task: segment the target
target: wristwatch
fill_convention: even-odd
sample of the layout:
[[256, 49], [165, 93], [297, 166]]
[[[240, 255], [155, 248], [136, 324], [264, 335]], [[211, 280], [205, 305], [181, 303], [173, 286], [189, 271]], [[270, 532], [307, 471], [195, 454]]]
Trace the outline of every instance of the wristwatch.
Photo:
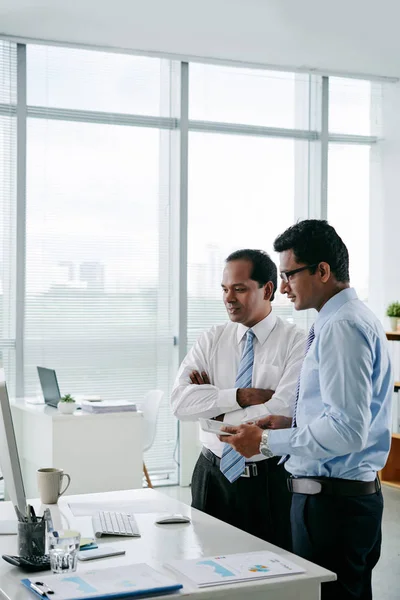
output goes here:
[[262, 453], [266, 458], [270, 458], [274, 456], [274, 455], [270, 448], [269, 449], [268, 440], [269, 432], [268, 430], [264, 430], [262, 434], [262, 436], [259, 448], [261, 454]]

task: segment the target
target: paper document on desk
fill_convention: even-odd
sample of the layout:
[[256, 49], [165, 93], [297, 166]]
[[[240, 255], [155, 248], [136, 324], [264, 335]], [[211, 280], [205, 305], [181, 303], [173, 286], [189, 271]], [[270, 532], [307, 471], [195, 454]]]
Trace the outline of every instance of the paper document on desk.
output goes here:
[[124, 401], [119, 402], [107, 401], [96, 402], [86, 401], [82, 401], [81, 405], [82, 411], [98, 414], [106, 413], [123, 412], [136, 412], [137, 410], [136, 404], [130, 402]]
[[109, 502], [100, 502], [88, 503], [70, 502], [69, 507], [72, 513], [76, 517], [87, 517], [95, 515], [100, 511], [109, 511], [120, 512], [129, 514], [150, 513], [158, 513], [167, 511], [165, 501], [154, 501], [134, 500], [129, 502]]
[[[116, 567], [87, 570], [80, 572], [56, 575], [35, 577], [23, 579], [22, 583], [38, 597], [53, 597], [59, 600], [91, 600], [107, 598], [133, 598], [137, 596], [142, 597], [167, 594], [181, 589], [182, 585], [170, 578], [156, 571], [144, 563]], [[33, 589], [38, 586], [44, 591], [50, 588], [54, 593], [50, 596], [41, 596]]]
[[174, 560], [164, 565], [174, 571], [185, 576], [199, 587], [204, 587], [236, 583], [257, 580], [274, 577], [304, 573], [305, 569], [284, 558], [272, 552], [265, 551], [263, 552], [252, 552], [244, 554], [237, 554], [209, 557], [192, 560]]

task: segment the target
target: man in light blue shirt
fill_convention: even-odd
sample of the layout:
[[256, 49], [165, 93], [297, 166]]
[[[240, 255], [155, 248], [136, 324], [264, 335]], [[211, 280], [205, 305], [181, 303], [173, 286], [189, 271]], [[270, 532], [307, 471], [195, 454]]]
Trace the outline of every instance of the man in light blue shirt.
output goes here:
[[224, 439], [244, 456], [253, 455], [257, 447], [267, 456], [283, 455], [286, 468], [293, 476], [289, 483], [293, 493], [291, 519], [294, 552], [337, 573], [338, 582], [323, 584], [322, 599], [371, 600], [371, 573], [380, 556], [383, 501], [377, 473], [385, 465], [390, 445], [391, 402], [393, 387], [393, 379], [386, 337], [381, 324], [371, 311], [358, 299], [355, 290], [349, 287], [348, 254], [346, 246], [336, 232], [326, 221], [306, 220], [291, 227], [275, 240], [274, 249], [280, 253], [281, 289], [293, 302], [296, 310], [316, 308], [318, 315], [308, 337], [300, 379], [293, 423], [286, 417], [271, 415], [251, 425], [227, 429], [236, 435]]

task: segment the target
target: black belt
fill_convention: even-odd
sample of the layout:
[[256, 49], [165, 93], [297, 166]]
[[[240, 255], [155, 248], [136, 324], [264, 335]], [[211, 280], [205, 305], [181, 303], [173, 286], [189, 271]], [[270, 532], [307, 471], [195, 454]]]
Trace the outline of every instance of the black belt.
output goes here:
[[[201, 453], [205, 458], [215, 466], [219, 468], [221, 459], [218, 457], [210, 450], [208, 448], [202, 447]], [[245, 464], [245, 469], [241, 476], [247, 478], [256, 476], [259, 474], [259, 470], [257, 467], [257, 463], [253, 462]]]
[[335, 478], [323, 478], [312, 477], [298, 478], [290, 477], [287, 482], [289, 491], [295, 493], [312, 495], [321, 494], [327, 494], [337, 496], [350, 496], [369, 495], [378, 492], [381, 488], [380, 482], [378, 478], [370, 482], [355, 480], [350, 480]]

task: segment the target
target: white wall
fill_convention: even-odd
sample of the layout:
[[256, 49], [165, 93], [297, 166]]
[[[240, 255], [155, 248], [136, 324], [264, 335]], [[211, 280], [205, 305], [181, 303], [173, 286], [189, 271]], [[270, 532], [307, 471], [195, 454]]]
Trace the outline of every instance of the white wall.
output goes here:
[[391, 302], [400, 300], [400, 149], [400, 83], [383, 86], [382, 111], [382, 139], [379, 144], [379, 148], [373, 150], [372, 157], [376, 159], [372, 161], [371, 185], [370, 254], [370, 306], [388, 328], [385, 315], [386, 306]]
[[314, 0], [135, 0], [5, 0], [0, 2], [0, 34], [52, 41], [94, 45], [143, 51], [170, 53], [188, 57], [201, 57], [273, 65], [283, 67], [400, 77], [400, 38], [398, 31], [400, 3], [396, 0], [338, 0], [331, 2]]

